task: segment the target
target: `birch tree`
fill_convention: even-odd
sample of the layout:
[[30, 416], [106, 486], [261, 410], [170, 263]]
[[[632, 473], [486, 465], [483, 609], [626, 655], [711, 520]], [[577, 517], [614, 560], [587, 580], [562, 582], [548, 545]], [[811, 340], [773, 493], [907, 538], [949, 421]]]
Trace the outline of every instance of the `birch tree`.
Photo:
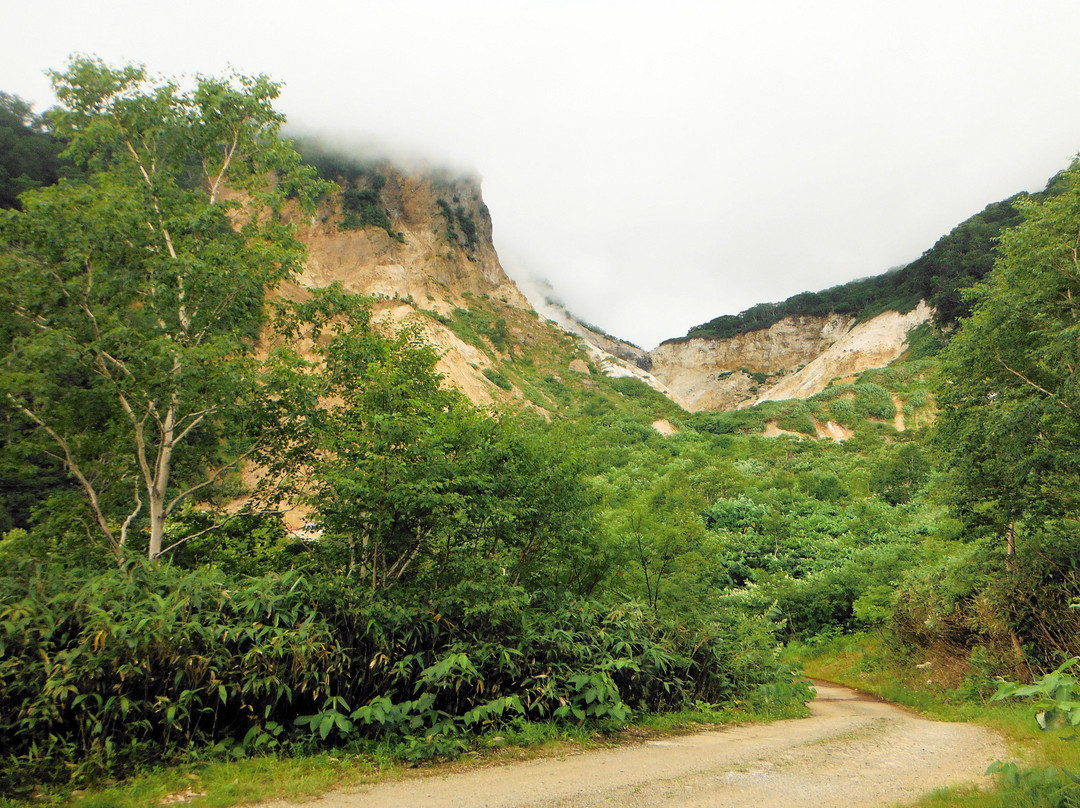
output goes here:
[[0, 298], [6, 325], [1, 397], [9, 417], [24, 419], [47, 450], [62, 464], [85, 500], [84, 531], [107, 545], [119, 561], [137, 534], [153, 560], [172, 549], [162, 544], [167, 521], [186, 501], [205, 500], [259, 447], [266, 401], [253, 348], [262, 325], [265, 293], [302, 266], [304, 248], [280, 214], [288, 196], [310, 209], [323, 188], [279, 134], [284, 117], [272, 107], [281, 85], [263, 76], [196, 77], [188, 83], [153, 77], [142, 66], [111, 67], [94, 58], [76, 57], [51, 79], [61, 106], [51, 114], [55, 131], [69, 143], [67, 154], [86, 169], [86, 177], [22, 195], [22, 210], [0, 218]]

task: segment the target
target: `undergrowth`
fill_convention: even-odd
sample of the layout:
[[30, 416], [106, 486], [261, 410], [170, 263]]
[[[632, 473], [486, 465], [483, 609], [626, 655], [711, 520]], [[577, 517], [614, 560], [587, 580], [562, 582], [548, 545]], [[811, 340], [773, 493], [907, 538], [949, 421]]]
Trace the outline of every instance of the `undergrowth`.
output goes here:
[[613, 729], [640, 714], [684, 710], [697, 703], [770, 708], [799, 702], [808, 696], [776, 662], [773, 636], [764, 622], [743, 620], [688, 630], [630, 602], [613, 606], [525, 591], [500, 579], [463, 581], [444, 590], [376, 596], [347, 578], [291, 573], [236, 578], [212, 569], [185, 570], [140, 563], [105, 572], [52, 568], [26, 563], [0, 582], [0, 788], [29, 796], [40, 783], [75, 786], [134, 775], [161, 762], [303, 754], [344, 747], [412, 761], [459, 757], [473, 747], [474, 739], [545, 723]]

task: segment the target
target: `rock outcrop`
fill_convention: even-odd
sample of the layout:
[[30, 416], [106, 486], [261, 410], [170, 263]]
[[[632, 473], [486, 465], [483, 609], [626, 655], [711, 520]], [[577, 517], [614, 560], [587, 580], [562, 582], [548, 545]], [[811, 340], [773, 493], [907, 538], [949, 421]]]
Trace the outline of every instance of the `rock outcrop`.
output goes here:
[[682, 399], [690, 410], [729, 410], [754, 399], [769, 379], [789, 372], [812, 361], [851, 328], [854, 319], [839, 314], [828, 317], [787, 318], [766, 329], [723, 339], [698, 338], [667, 341], [650, 353], [653, 375]]
[[906, 348], [908, 331], [931, 318], [933, 311], [924, 302], [909, 313], [887, 312], [859, 324], [850, 316], [786, 318], [766, 329], [723, 339], [698, 338], [665, 342], [651, 353], [651, 373], [690, 410], [727, 410], [749, 406], [761, 401], [808, 397], [824, 389], [832, 379], [852, 376], [870, 369], [884, 367], [899, 357]]
[[870, 320], [856, 324], [819, 355], [797, 372], [783, 378], [758, 396], [757, 401], [805, 398], [823, 390], [832, 379], [853, 376], [870, 369], [884, 367], [896, 360], [907, 348], [907, 335], [915, 327], [928, 321], [934, 313], [924, 301], [917, 308], [905, 314], [892, 311], [884, 313]]
[[308, 248], [308, 260], [299, 284], [316, 288], [338, 281], [349, 291], [388, 298], [412, 299], [418, 305], [444, 314], [463, 303], [466, 295], [489, 295], [521, 309], [532, 308], [501, 266], [492, 239], [492, 220], [481, 195], [479, 180], [475, 177], [443, 175], [437, 172], [404, 172], [389, 163], [378, 163], [374, 169], [385, 182], [377, 192], [390, 224], [390, 230], [371, 226], [354, 229], [343, 228], [338, 199], [331, 202], [315, 221], [302, 223], [299, 231]]
[[482, 299], [518, 315], [518, 333], [507, 336], [527, 341], [519, 323], [537, 322], [531, 306], [502, 268], [492, 240], [492, 222], [477, 178], [430, 171], [406, 172], [385, 161], [372, 166], [371, 176], [378, 177], [377, 198], [389, 226], [348, 226], [343, 214], [342, 193], [325, 203], [313, 220], [296, 220], [309, 255], [304, 271], [296, 280], [283, 285], [279, 291], [287, 298], [301, 299], [309, 289], [340, 283], [346, 291], [374, 297], [376, 315], [394, 323], [417, 323], [425, 337], [443, 353], [437, 367], [443, 376], [476, 404], [487, 406], [515, 395], [494, 385], [484, 373], [496, 364], [492, 353], [467, 342], [440, 320], [470, 306], [472, 300]]

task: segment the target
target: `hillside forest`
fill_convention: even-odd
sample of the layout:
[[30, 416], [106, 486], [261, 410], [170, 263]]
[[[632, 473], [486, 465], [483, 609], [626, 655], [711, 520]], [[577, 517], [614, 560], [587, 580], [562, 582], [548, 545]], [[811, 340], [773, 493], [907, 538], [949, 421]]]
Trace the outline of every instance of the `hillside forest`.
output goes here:
[[[575, 360], [590, 364], [578, 341], [528, 312], [479, 295], [451, 314], [427, 314], [497, 361], [487, 378], [545, 406], [481, 409], [441, 380], [437, 352], [414, 326], [388, 327], [369, 300], [332, 285], [292, 301], [275, 293], [304, 266], [295, 220], [314, 216], [399, 237], [379, 204], [380, 184], [360, 161], [333, 161], [282, 138], [276, 83], [263, 76], [200, 77], [191, 87], [79, 56], [51, 77], [60, 105], [41, 118], [14, 96], [0, 96], [0, 530], [0, 788], [12, 798], [126, 778], [164, 762], [374, 750], [410, 761], [455, 757], [551, 725], [608, 731], [660, 712], [709, 716], [736, 707], [759, 717], [798, 714], [812, 694], [784, 646], [819, 647], [846, 636], [873, 636], [899, 658], [945, 660], [938, 684], [950, 699], [986, 701], [1004, 680], [1035, 679], [1080, 652], [1077, 497], [1080, 486], [1080, 356], [1078, 352], [1080, 165], [1062, 170], [1043, 193], [991, 204], [905, 269], [699, 326], [715, 336], [768, 326], [769, 318], [819, 310], [867, 315], [929, 299], [938, 317], [911, 334], [907, 353], [889, 367], [834, 381], [818, 395], [730, 412], [688, 413], [638, 379], [564, 372]], [[477, 233], [450, 209], [446, 250], [467, 253]], [[305, 532], [286, 531], [280, 513], [297, 504], [311, 514]], [[841, 426], [846, 441], [817, 438], [825, 422]]]

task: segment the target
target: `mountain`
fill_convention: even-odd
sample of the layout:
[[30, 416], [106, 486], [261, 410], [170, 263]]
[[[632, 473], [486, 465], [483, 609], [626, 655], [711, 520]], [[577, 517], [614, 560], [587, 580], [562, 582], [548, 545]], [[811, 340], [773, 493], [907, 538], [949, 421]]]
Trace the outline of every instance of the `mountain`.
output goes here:
[[348, 291], [373, 296], [376, 314], [395, 323], [412, 323], [443, 353], [438, 368], [447, 380], [478, 405], [534, 411], [546, 418], [582, 409], [618, 408], [626, 397], [619, 387], [640, 380], [658, 391], [647, 396], [656, 419], [682, 410], [662, 397], [668, 391], [638, 365], [644, 351], [576, 323], [568, 314], [540, 301], [543, 317], [502, 269], [493, 243], [491, 216], [482, 198], [479, 178], [431, 168], [404, 169], [385, 160], [363, 161], [322, 153], [300, 143], [303, 154], [325, 178], [336, 180], [341, 190], [324, 201], [315, 219], [295, 219], [309, 255], [303, 274], [279, 290], [286, 298], [302, 298], [307, 290], [338, 282]]
[[[896, 299], [896, 289], [907, 289], [914, 274], [907, 268], [817, 294], [805, 294], [768, 308], [770, 314], [789, 312], [756, 329], [729, 326], [762, 323], [763, 305], [735, 318], [721, 318], [647, 352], [573, 316], [549, 287], [529, 288], [528, 300], [502, 268], [492, 240], [492, 221], [477, 178], [433, 169], [405, 170], [386, 161], [359, 162], [307, 149], [306, 158], [342, 189], [325, 201], [316, 219], [298, 223], [310, 257], [302, 276], [281, 290], [288, 297], [303, 295], [303, 290], [339, 282], [349, 291], [375, 296], [377, 312], [393, 321], [415, 323], [443, 353], [439, 368], [446, 379], [479, 405], [534, 410], [546, 417], [582, 406], [593, 397], [617, 396], [602, 379], [640, 381], [667, 397], [680, 410], [728, 410], [784, 398], [805, 398], [825, 389], [834, 379], [848, 379], [866, 370], [885, 366], [905, 352], [908, 332], [931, 319], [933, 311], [922, 299], [866, 317], [868, 309]], [[868, 290], [876, 290], [856, 313], [854, 302]], [[829, 301], [849, 301], [832, 312]]]
[[[439, 369], [476, 404], [535, 409], [547, 416], [567, 405], [560, 397], [580, 403], [580, 392], [602, 376], [642, 381], [685, 410], [726, 410], [789, 397], [802, 398], [824, 389], [830, 382], [890, 363], [904, 352], [908, 331], [932, 318], [939, 327], [949, 327], [967, 311], [958, 290], [982, 278], [993, 263], [993, 245], [1001, 230], [1020, 221], [1019, 196], [993, 204], [953, 229], [917, 261], [878, 276], [715, 318], [647, 352], [571, 315], [550, 289], [526, 296], [503, 270], [492, 240], [492, 219], [483, 201], [478, 178], [437, 169], [405, 170], [388, 162], [349, 158], [301, 141], [304, 158], [341, 190], [325, 201], [317, 218], [297, 222], [310, 255], [302, 276], [281, 288], [286, 297], [303, 296], [303, 290], [339, 282], [348, 290], [374, 296], [381, 316], [418, 324], [427, 338], [444, 352]], [[35, 151], [7, 149], [18, 164], [4, 168], [22, 187], [55, 181], [56, 173], [38, 172], [38, 151], [54, 159], [58, 146], [27, 106], [8, 96], [2, 97], [6, 137], [35, 145]], [[1056, 193], [1056, 176], [1037, 197]], [[552, 393], [553, 386], [562, 385], [571, 392]]]
[[[876, 276], [864, 278], [818, 292], [805, 292], [778, 303], [761, 303], [735, 315], [724, 315], [690, 329], [686, 336], [667, 340], [647, 356], [648, 367], [657, 380], [690, 410], [724, 410], [749, 406], [763, 401], [807, 397], [825, 389], [832, 380], [850, 378], [864, 371], [886, 366], [905, 353], [910, 331], [930, 321], [938, 328], [951, 329], [970, 309], [961, 291], [983, 279], [993, 266], [997, 240], [1002, 231], [1019, 223], [1026, 194], [1019, 194], [989, 205], [954, 228], [914, 262]], [[1050, 178], [1044, 190], [1029, 196], [1037, 202], [1063, 191], [1061, 173]]]
[[864, 371], [886, 366], [905, 353], [909, 331], [929, 321], [934, 313], [923, 300], [907, 314], [889, 310], [863, 322], [850, 315], [831, 313], [824, 316], [788, 316], [766, 328], [725, 338], [698, 337], [664, 343], [650, 354], [652, 374], [683, 401], [689, 410], [726, 410], [750, 406], [761, 401], [808, 397], [825, 389], [833, 379], [849, 379]]

